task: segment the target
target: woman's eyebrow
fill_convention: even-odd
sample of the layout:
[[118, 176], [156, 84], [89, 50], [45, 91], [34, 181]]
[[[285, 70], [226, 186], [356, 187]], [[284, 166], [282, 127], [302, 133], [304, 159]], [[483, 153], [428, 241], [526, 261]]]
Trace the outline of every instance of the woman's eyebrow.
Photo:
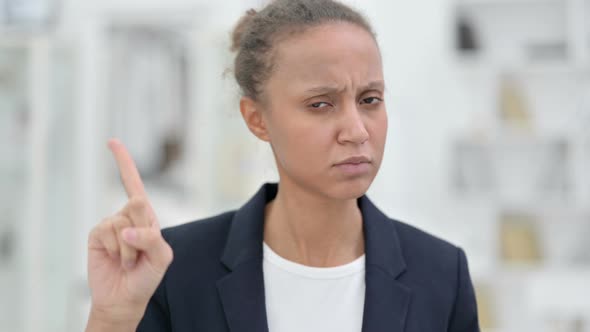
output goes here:
[[378, 81], [373, 81], [366, 85], [360, 88], [361, 91], [374, 90], [379, 90], [383, 91], [385, 88], [385, 86], [384, 81], [380, 80]]
[[[305, 93], [324, 94], [331, 94], [340, 92], [346, 89], [336, 86], [331, 86], [327, 85], [325, 86], [318, 86], [310, 88], [305, 90]], [[373, 81], [364, 86], [360, 87], [360, 91], [375, 90], [384, 90], [385, 86], [384, 81], [379, 80], [377, 81]]]
[[332, 94], [336, 93], [345, 90], [336, 86], [317, 86], [305, 90], [305, 93], [314, 94]]

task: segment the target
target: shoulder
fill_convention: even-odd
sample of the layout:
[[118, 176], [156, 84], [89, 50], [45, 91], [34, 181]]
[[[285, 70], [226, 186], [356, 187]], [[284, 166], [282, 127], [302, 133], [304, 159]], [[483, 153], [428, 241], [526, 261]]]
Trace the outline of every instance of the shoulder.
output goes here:
[[[449, 242], [418, 228], [397, 220], [391, 219], [396, 231], [399, 240], [401, 252], [406, 265], [406, 270], [398, 279], [413, 292], [413, 321], [419, 321], [424, 318], [424, 313], [436, 313], [442, 322], [447, 326], [448, 331], [479, 331], [477, 313], [477, 307], [474, 290], [469, 271], [467, 260], [463, 249]], [[436, 330], [431, 326], [423, 327], [419, 330]], [[423, 321], [429, 325], [432, 321]]]
[[392, 219], [395, 228], [399, 238], [401, 250], [407, 266], [409, 274], [413, 275], [417, 274], [427, 276], [430, 278], [435, 275], [444, 279], [448, 278], [448, 281], [455, 283], [458, 271], [465, 262], [465, 255], [462, 249], [455, 245], [439, 237], [404, 222]]
[[398, 234], [404, 253], [411, 256], [422, 256], [435, 257], [438, 259], [453, 259], [457, 254], [458, 247], [450, 242], [428, 232], [406, 223], [395, 219], [391, 219]]
[[398, 233], [401, 249], [406, 265], [406, 271], [399, 279], [414, 291], [414, 300], [422, 312], [430, 310], [434, 312], [439, 311], [443, 308], [447, 308], [445, 312], [452, 318], [452, 324], [458, 326], [469, 325], [470, 329], [450, 329], [465, 331], [477, 331], [471, 326], [477, 326], [477, 317], [474, 291], [465, 254], [461, 248], [449, 242], [410, 225], [396, 220], [392, 220]]
[[213, 216], [188, 222], [174, 226], [162, 229], [162, 233], [166, 240], [173, 242], [181, 242], [193, 239], [196, 236], [206, 236], [215, 234], [221, 232], [227, 231], [230, 225], [235, 212], [232, 210]]
[[226, 241], [235, 211], [229, 211], [210, 217], [189, 222], [175, 226], [162, 229], [162, 235], [172, 248], [175, 256], [175, 260], [186, 258], [197, 258], [194, 256], [209, 255], [222, 251]]

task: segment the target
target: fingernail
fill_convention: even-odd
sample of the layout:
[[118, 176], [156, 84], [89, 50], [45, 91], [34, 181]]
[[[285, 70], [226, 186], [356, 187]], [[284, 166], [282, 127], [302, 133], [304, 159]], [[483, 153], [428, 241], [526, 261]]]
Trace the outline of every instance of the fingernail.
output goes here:
[[107, 147], [111, 150], [113, 149], [113, 145], [117, 143], [116, 142], [114, 138], [112, 138], [108, 140], [107, 143]]
[[135, 229], [131, 228], [127, 228], [122, 231], [122, 235], [125, 240], [129, 242], [134, 242], [137, 238], [137, 232]]

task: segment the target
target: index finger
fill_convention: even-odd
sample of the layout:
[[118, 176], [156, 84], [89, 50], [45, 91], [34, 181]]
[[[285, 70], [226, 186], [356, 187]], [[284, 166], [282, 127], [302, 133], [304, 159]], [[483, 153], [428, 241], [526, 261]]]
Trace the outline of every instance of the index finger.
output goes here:
[[140, 175], [134, 162], [126, 148], [118, 139], [109, 139], [108, 145], [117, 163], [122, 182], [128, 197], [139, 196], [147, 196]]

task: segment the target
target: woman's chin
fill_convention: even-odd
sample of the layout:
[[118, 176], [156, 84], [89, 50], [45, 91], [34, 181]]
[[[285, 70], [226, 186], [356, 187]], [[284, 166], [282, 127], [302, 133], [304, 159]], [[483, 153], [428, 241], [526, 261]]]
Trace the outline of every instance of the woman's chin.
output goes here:
[[370, 186], [374, 178], [363, 177], [363, 178], [350, 179], [337, 181], [338, 182], [329, 186], [329, 191], [328, 195], [336, 199], [340, 199], [344, 200], [351, 199], [356, 199], [362, 196], [366, 193]]

